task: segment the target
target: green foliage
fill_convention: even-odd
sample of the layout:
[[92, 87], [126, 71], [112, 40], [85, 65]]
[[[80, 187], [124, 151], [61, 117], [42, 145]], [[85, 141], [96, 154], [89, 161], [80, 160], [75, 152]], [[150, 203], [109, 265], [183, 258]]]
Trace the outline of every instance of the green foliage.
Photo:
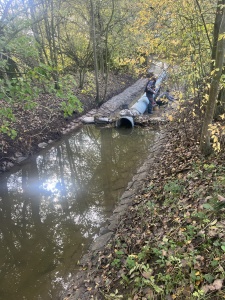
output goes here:
[[225, 253], [225, 242], [222, 242], [221, 244], [221, 248]]
[[55, 83], [52, 79], [52, 73], [54, 72], [54, 68], [44, 65], [40, 65], [27, 73], [25, 77], [14, 78], [11, 80], [0, 80], [1, 89], [0, 92], [0, 98], [4, 104], [0, 110], [0, 114], [2, 121], [0, 131], [6, 134], [12, 138], [15, 138], [17, 134], [13, 126], [13, 122], [15, 122], [15, 116], [14, 111], [19, 107], [25, 110], [32, 110], [36, 108], [38, 104], [36, 100], [42, 92], [51, 94], [62, 99], [61, 105], [61, 109], [63, 112], [65, 117], [72, 115], [74, 111], [83, 111], [79, 100], [73, 93], [73, 88], [77, 85], [72, 75], [61, 76], [58, 83], [59, 89], [55, 89]]
[[213, 210], [213, 206], [208, 203], [204, 203], [203, 206], [205, 209], [213, 211], [211, 210]]
[[114, 267], [120, 268], [121, 264], [121, 260], [119, 258], [115, 258], [112, 262], [111, 265]]
[[212, 274], [209, 273], [205, 274], [204, 274], [203, 278], [204, 276], [204, 280], [205, 278], [208, 283], [212, 283], [213, 282], [215, 278]]
[[61, 104], [61, 107], [64, 113], [64, 117], [71, 116], [75, 110], [82, 111], [78, 98], [71, 93], [72, 94], [67, 94], [67, 101], [63, 101]]
[[214, 170], [216, 167], [214, 164], [204, 164], [203, 167], [205, 170], [210, 171]]
[[124, 251], [123, 250], [119, 250], [115, 252], [116, 259], [115, 257], [111, 264], [113, 266], [117, 268], [121, 268], [120, 267], [122, 263], [121, 260], [124, 254]]
[[196, 299], [200, 299], [198, 300], [203, 299], [201, 300], [205, 299], [205, 295], [204, 291], [200, 290], [199, 290], [197, 291], [196, 291], [192, 294], [195, 300]]
[[67, 116], [71, 116], [75, 110], [81, 112], [82, 110], [81, 104], [77, 97], [74, 95], [72, 90], [76, 85], [76, 83], [72, 75], [67, 75], [60, 78], [59, 83], [59, 88], [56, 92], [56, 96], [62, 99], [66, 99], [61, 103], [61, 109], [63, 110], [65, 118]]
[[0, 128], [0, 132], [1, 132], [9, 136], [10, 138], [15, 139], [17, 135], [17, 134], [16, 130], [12, 129], [9, 125], [9, 122], [8, 122], [4, 120], [3, 119], [3, 123]]
[[127, 258], [126, 263], [126, 267], [131, 270], [134, 268], [135, 268], [136, 264], [136, 259], [137, 257], [133, 255], [129, 255]]
[[166, 199], [165, 202], [166, 205], [170, 203], [172, 204], [174, 203], [175, 205], [175, 200], [180, 196], [184, 189], [184, 183], [178, 180], [174, 180], [166, 183], [164, 187], [164, 191]]
[[164, 187], [164, 191], [168, 192], [169, 193], [170, 193], [175, 196], [179, 195], [180, 191], [181, 193], [183, 189], [183, 187], [178, 180], [174, 180], [176, 181], [171, 181], [167, 183]]
[[[158, 285], [155, 282], [155, 277], [151, 275], [152, 271], [151, 267], [147, 264], [140, 262], [136, 259], [139, 258], [135, 255], [129, 255], [127, 258], [126, 262], [126, 266], [129, 271], [128, 275], [129, 273], [130, 278], [135, 278], [133, 279], [134, 285], [138, 288], [144, 288], [148, 286], [152, 287], [156, 293], [160, 293], [162, 292], [162, 288]], [[126, 277], [126, 281], [128, 280]]]
[[94, 79], [94, 75], [92, 73], [88, 72], [86, 74], [86, 82], [85, 86], [81, 91], [82, 94], [91, 94], [91, 95], [93, 94], [95, 90]]

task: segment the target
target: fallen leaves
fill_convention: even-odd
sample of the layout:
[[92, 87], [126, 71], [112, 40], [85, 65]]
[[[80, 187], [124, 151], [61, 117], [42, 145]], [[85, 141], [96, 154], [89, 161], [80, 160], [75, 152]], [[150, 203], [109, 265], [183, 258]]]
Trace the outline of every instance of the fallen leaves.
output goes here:
[[225, 197], [222, 196], [218, 194], [218, 200], [222, 202], [225, 202]]
[[201, 288], [204, 292], [205, 293], [209, 292], [210, 291], [217, 291], [222, 289], [223, 285], [223, 279], [216, 279], [212, 284], [208, 285], [201, 286], [203, 287]]

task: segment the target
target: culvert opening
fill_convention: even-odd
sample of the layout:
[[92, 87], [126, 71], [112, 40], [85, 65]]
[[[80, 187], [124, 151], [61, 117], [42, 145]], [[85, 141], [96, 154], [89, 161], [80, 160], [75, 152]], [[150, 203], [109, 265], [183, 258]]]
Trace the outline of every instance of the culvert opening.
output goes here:
[[116, 127], [131, 128], [133, 128], [134, 124], [133, 118], [131, 117], [123, 117], [119, 119], [116, 124]]

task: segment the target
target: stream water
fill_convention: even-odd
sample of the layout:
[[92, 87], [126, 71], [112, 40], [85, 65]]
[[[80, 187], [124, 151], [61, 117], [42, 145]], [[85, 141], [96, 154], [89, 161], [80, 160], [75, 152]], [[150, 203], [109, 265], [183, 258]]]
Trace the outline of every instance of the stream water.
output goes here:
[[60, 141], [24, 163], [22, 167], [15, 167], [10, 172], [0, 175], [0, 300], [40, 300], [58, 299], [61, 292], [66, 289], [71, 277], [77, 270], [77, 262], [98, 233], [100, 228], [111, 214], [117, 202], [124, 191], [128, 183], [146, 158], [153, 141], [155, 133], [149, 129], [133, 128], [130, 133], [127, 129], [103, 128], [92, 125], [83, 127], [80, 131], [65, 137]]

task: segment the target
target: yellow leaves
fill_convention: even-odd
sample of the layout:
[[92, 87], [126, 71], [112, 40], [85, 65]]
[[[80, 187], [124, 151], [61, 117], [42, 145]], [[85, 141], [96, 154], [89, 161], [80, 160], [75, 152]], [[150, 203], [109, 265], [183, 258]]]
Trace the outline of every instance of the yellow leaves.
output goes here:
[[198, 270], [194, 273], [195, 279], [194, 277], [195, 281], [195, 286], [199, 286], [203, 280], [203, 278], [202, 273]]
[[211, 71], [211, 75], [214, 75], [216, 71], [217, 72], [221, 69], [217, 68]]
[[210, 223], [210, 226], [212, 226], [216, 224], [217, 223], [217, 219], [216, 219]]
[[195, 113], [195, 110], [192, 110], [192, 114], [194, 118], [195, 117], [198, 115]]
[[173, 121], [173, 116], [171, 115], [168, 116], [169, 121]]
[[220, 119], [223, 120], [225, 119], [225, 114], [223, 114], [218, 117], [222, 118]]
[[173, 221], [177, 223], [180, 223], [181, 220], [180, 217], [178, 217], [173, 220]]
[[211, 85], [212, 84], [208, 83], [205, 85], [209, 88], [207, 89], [210, 89]]
[[180, 228], [180, 231], [183, 232], [187, 230], [186, 228]]
[[193, 95], [195, 92], [195, 88], [191, 87], [191, 91]]
[[214, 133], [211, 137], [213, 139], [214, 143], [218, 143], [218, 135], [217, 137]]
[[135, 259], [139, 258], [138, 257], [138, 255], [132, 254], [130, 254], [129, 257]]
[[174, 39], [170, 41], [172, 44], [176, 46], [176, 45], [180, 44], [180, 41]]
[[218, 38], [218, 42], [219, 41], [225, 38], [225, 33], [221, 34], [220, 34]]
[[140, 63], [141, 64], [145, 62], [145, 58], [144, 57], [140, 57], [139, 59]]
[[225, 128], [221, 125], [217, 123], [218, 124], [210, 124], [208, 128], [208, 129], [210, 132], [211, 137], [212, 141], [212, 146], [215, 152], [220, 152], [221, 150], [220, 138], [223, 133], [224, 129]]

